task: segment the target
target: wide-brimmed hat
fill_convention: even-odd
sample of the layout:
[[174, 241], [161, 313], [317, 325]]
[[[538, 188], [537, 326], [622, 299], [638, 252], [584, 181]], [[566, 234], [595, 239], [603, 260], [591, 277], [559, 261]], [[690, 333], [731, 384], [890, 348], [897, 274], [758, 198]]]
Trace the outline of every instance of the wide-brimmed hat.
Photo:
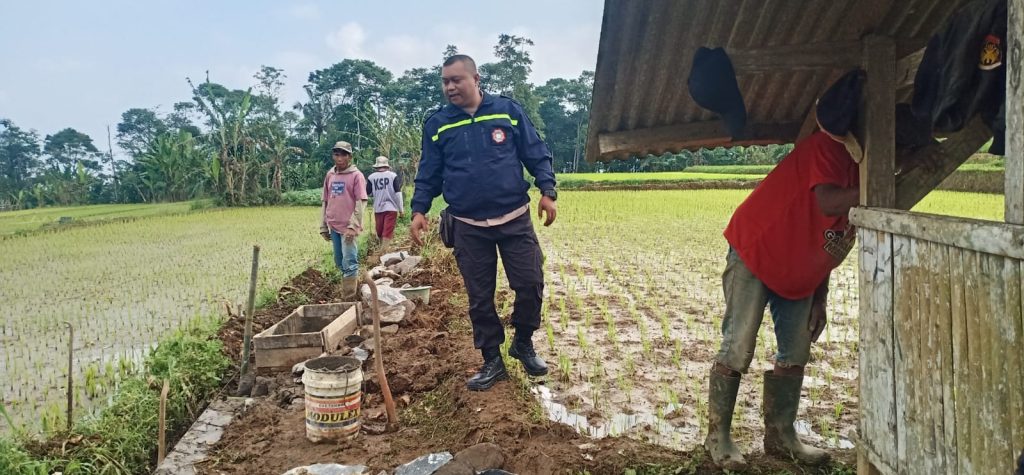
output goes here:
[[384, 156], [377, 156], [373, 168], [381, 168], [390, 167], [388, 158]]
[[337, 141], [332, 148], [332, 152], [335, 150], [342, 150], [352, 154], [353, 150], [352, 146], [349, 142], [343, 141]]
[[742, 138], [747, 118], [747, 113], [731, 61], [723, 48], [710, 49], [702, 46], [695, 52], [688, 80], [688, 87], [690, 95], [697, 104], [720, 115], [724, 121], [729, 132], [734, 140]]
[[854, 69], [845, 74], [829, 87], [817, 101], [815, 112], [817, 124], [821, 130], [834, 140], [843, 144], [854, 161], [859, 164], [863, 157], [863, 150], [857, 138], [853, 133], [853, 129], [856, 124], [866, 75], [865, 71], [861, 69]]

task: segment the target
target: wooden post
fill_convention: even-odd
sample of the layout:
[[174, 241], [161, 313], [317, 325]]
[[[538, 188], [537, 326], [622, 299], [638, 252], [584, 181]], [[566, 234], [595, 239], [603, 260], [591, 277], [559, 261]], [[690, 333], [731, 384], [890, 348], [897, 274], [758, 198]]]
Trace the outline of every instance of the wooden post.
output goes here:
[[73, 358], [74, 350], [73, 346], [74, 338], [74, 328], [70, 322], [66, 321], [64, 323], [67, 327], [69, 332], [68, 339], [68, 364], [66, 398], [67, 396], [66, 423], [67, 430], [70, 434], [73, 424], [73, 407], [74, 403], [73, 380]]
[[1005, 203], [1005, 222], [1024, 225], [1024, 132], [1024, 86], [1022, 82], [1024, 74], [1024, 53], [1019, 32], [1024, 30], [1024, 0], [1011, 0], [1008, 5], [1008, 31], [1019, 33], [1008, 35], [1007, 55], [1005, 59], [1007, 66], [1006, 128]]
[[164, 379], [159, 402], [158, 427], [158, 454], [157, 465], [160, 465], [166, 456], [166, 406], [169, 390], [169, 380]]
[[863, 47], [863, 65], [868, 77], [864, 91], [864, 105], [861, 116], [864, 157], [860, 164], [860, 202], [861, 206], [891, 208], [895, 207], [895, 107], [896, 53], [895, 44], [892, 38], [873, 35], [865, 39]]
[[240, 378], [248, 374], [249, 369], [250, 349], [252, 334], [252, 321], [254, 310], [254, 303], [260, 250], [259, 246], [253, 246], [253, 254], [247, 305], [245, 316], [241, 367]]

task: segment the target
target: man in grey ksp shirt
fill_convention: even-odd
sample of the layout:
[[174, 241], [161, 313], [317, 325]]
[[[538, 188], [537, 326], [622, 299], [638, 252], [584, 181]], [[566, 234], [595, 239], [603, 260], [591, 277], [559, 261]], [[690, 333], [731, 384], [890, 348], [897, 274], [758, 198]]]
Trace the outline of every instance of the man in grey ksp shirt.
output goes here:
[[367, 195], [372, 198], [376, 225], [376, 233], [381, 242], [382, 247], [386, 248], [392, 238], [397, 218], [404, 216], [404, 204], [401, 190], [402, 186], [401, 177], [390, 169], [388, 157], [378, 156], [374, 164], [374, 172], [367, 179]]

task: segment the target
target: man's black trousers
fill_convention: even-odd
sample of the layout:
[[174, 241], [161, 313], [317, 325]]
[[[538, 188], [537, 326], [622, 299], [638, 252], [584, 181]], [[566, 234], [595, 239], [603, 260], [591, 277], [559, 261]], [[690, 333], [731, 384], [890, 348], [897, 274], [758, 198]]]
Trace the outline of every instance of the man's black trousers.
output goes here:
[[479, 349], [496, 349], [505, 339], [504, 330], [496, 310], [494, 301], [497, 273], [497, 252], [500, 252], [504, 268], [511, 288], [516, 294], [511, 321], [517, 332], [531, 333], [540, 327], [543, 292], [543, 255], [528, 212], [502, 225], [481, 228], [455, 219], [454, 232], [454, 253], [467, 290], [475, 347]]

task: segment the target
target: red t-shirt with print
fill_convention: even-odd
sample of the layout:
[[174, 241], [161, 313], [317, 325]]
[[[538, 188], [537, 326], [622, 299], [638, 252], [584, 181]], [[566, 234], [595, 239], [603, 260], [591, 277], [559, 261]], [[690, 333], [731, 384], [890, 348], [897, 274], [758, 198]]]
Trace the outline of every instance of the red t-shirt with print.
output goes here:
[[749, 270], [771, 290], [782, 297], [793, 300], [809, 297], [834, 268], [844, 259], [852, 245], [853, 233], [846, 216], [826, 216], [819, 208], [814, 190], [816, 185], [831, 184], [844, 188], [859, 187], [858, 167], [841, 143], [818, 131], [796, 144], [795, 149], [777, 165], [735, 211], [724, 235]]

